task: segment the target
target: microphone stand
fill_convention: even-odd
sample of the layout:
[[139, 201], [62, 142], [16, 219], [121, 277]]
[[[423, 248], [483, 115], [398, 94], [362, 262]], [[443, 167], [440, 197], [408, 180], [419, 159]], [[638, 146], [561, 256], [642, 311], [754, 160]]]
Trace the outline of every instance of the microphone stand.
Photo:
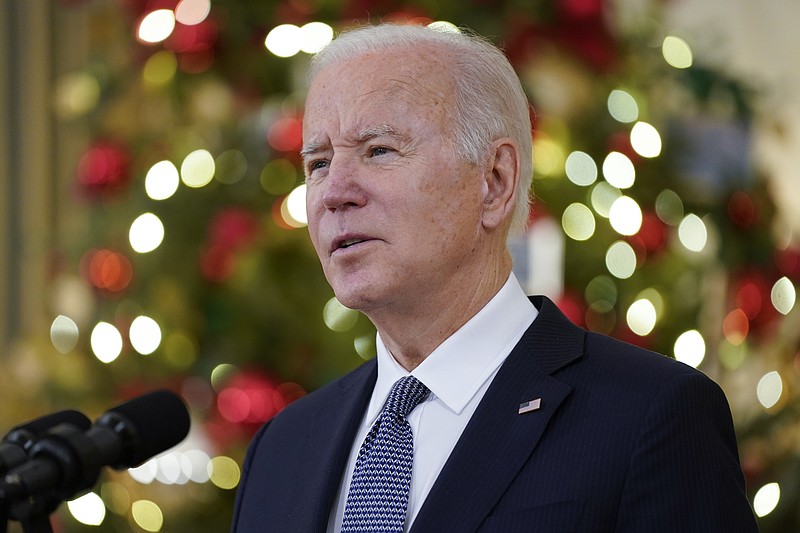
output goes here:
[[9, 509], [9, 514], [12, 519], [20, 522], [24, 533], [54, 533], [50, 521], [50, 515], [59, 505], [61, 501], [54, 498], [43, 497], [31, 497], [13, 502]]

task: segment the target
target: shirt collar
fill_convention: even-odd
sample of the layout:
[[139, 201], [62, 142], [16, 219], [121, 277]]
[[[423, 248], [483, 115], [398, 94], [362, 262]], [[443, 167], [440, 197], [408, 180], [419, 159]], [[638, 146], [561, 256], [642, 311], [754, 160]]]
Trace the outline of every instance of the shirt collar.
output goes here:
[[[428, 399], [438, 398], [454, 413], [459, 414], [483, 385], [496, 371], [538, 313], [521, 288], [516, 276], [512, 272], [506, 282], [492, 299], [466, 323], [440, 345], [411, 373], [431, 390], [432, 396]], [[385, 402], [393, 384], [399, 379], [409, 374], [393, 357], [378, 334], [376, 339], [378, 374], [366, 420], [374, 420]]]

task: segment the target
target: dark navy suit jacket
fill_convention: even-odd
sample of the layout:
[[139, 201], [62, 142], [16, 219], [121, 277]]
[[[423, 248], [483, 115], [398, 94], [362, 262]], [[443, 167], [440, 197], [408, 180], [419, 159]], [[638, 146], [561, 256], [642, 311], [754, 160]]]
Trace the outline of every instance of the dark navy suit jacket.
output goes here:
[[[540, 312], [499, 371], [450, 456], [412, 525], [411, 533], [530, 532], [545, 533], [578, 532], [757, 532], [746, 496], [729, 407], [721, 389], [701, 372], [668, 358], [574, 326], [547, 298], [536, 297], [531, 299]], [[324, 533], [353, 441], [376, 380], [377, 366], [372, 360], [344, 377], [290, 405], [261, 429], [250, 445], [237, 498], [232, 527], [234, 533]], [[520, 403], [541, 397], [541, 409], [518, 415]]]

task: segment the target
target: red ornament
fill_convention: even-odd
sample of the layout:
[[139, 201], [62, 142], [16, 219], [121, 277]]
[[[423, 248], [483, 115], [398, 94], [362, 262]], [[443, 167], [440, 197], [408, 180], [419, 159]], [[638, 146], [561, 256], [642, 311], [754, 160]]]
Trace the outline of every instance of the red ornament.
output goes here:
[[560, 9], [564, 16], [570, 19], [581, 19], [602, 17], [603, 11], [603, 0], [560, 0]]
[[778, 312], [771, 303], [771, 290], [772, 282], [762, 272], [751, 270], [743, 274], [734, 284], [732, 288], [733, 303], [732, 307], [741, 309], [750, 321], [750, 332], [755, 333], [762, 331], [777, 318]]
[[572, 49], [576, 55], [585, 61], [592, 67], [598, 71], [603, 72], [610, 70], [617, 62], [619, 56], [616, 42], [607, 26], [604, 14], [603, 0], [561, 0], [558, 6], [560, 19], [555, 25], [553, 39], [556, 43]]
[[201, 274], [210, 282], [222, 282], [229, 278], [233, 273], [235, 267], [236, 253], [253, 242], [256, 236], [259, 225], [259, 221], [253, 213], [241, 208], [230, 208], [217, 213], [209, 224], [209, 237], [200, 259]]
[[228, 279], [233, 274], [235, 262], [233, 250], [221, 244], [212, 243], [207, 245], [201, 253], [200, 262], [200, 269], [201, 273], [206, 280], [215, 283], [220, 283]]
[[777, 250], [775, 253], [775, 262], [779, 272], [783, 275], [793, 280], [800, 280], [800, 248], [794, 247], [789, 247], [782, 250]]
[[118, 252], [107, 249], [92, 249], [81, 258], [80, 270], [84, 278], [90, 284], [101, 291], [109, 293], [119, 293], [123, 291], [129, 286], [132, 279], [133, 271], [131, 263], [126, 256]]
[[582, 298], [566, 291], [556, 302], [557, 306], [562, 312], [566, 316], [574, 323], [579, 326], [583, 326], [585, 314], [586, 305]]
[[747, 338], [749, 331], [749, 322], [747, 314], [741, 308], [736, 308], [727, 314], [723, 321], [723, 333], [725, 337], [731, 344], [738, 345], [742, 343]]
[[609, 151], [614, 151], [619, 152], [626, 156], [635, 166], [641, 159], [641, 157], [633, 148], [630, 141], [630, 132], [618, 131], [609, 137], [607, 145]]
[[234, 250], [238, 250], [252, 242], [258, 229], [259, 223], [258, 218], [252, 212], [239, 208], [230, 208], [217, 213], [213, 218], [209, 226], [209, 237], [211, 242]]
[[170, 36], [165, 45], [176, 53], [179, 67], [185, 72], [194, 73], [200, 73], [206, 71], [212, 65], [215, 55], [215, 46], [218, 40], [219, 32], [217, 24], [209, 17], [198, 24], [188, 25], [177, 23], [173, 32]]
[[252, 424], [259, 425], [273, 417], [290, 402], [305, 394], [304, 390], [296, 384], [290, 383], [279, 384], [261, 373], [253, 371], [243, 371], [233, 376], [217, 396], [217, 408], [220, 414], [226, 421], [238, 424]]
[[283, 152], [298, 152], [302, 146], [302, 122], [299, 118], [293, 117], [284, 117], [276, 120], [269, 128], [267, 138], [269, 144], [276, 150]]
[[640, 239], [643, 246], [648, 253], [654, 253], [663, 250], [667, 241], [667, 233], [666, 226], [655, 213], [649, 212], [643, 213], [642, 225], [637, 235]]
[[90, 197], [106, 197], [124, 188], [129, 182], [131, 177], [130, 166], [130, 157], [126, 149], [116, 142], [110, 141], [98, 141], [91, 146], [80, 159], [77, 171], [77, 180], [83, 191]]
[[727, 205], [727, 210], [730, 220], [737, 226], [744, 229], [751, 227], [759, 221], [759, 213], [757, 208], [751, 197], [743, 191], [736, 191], [730, 198]]

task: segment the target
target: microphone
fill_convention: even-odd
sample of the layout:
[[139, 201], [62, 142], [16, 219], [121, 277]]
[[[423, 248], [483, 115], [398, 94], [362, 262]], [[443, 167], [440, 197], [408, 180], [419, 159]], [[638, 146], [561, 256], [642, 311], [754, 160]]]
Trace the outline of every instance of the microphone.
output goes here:
[[8, 473], [0, 484], [0, 501], [9, 501], [36, 495], [44, 495], [51, 500], [64, 501], [81, 492], [90, 489], [96, 482], [103, 467], [108, 466], [118, 470], [138, 466], [153, 456], [174, 446], [187, 436], [190, 425], [189, 413], [183, 401], [175, 394], [166, 390], [159, 390], [134, 399], [113, 408], [101, 415], [88, 431], [84, 432], [65, 424], [54, 427], [31, 447], [28, 461]]
[[21, 464], [27, 460], [30, 449], [47, 431], [61, 424], [67, 424], [84, 431], [90, 429], [91, 421], [83, 414], [74, 410], [65, 410], [43, 416], [14, 427], [5, 435], [0, 443], [0, 475]]

